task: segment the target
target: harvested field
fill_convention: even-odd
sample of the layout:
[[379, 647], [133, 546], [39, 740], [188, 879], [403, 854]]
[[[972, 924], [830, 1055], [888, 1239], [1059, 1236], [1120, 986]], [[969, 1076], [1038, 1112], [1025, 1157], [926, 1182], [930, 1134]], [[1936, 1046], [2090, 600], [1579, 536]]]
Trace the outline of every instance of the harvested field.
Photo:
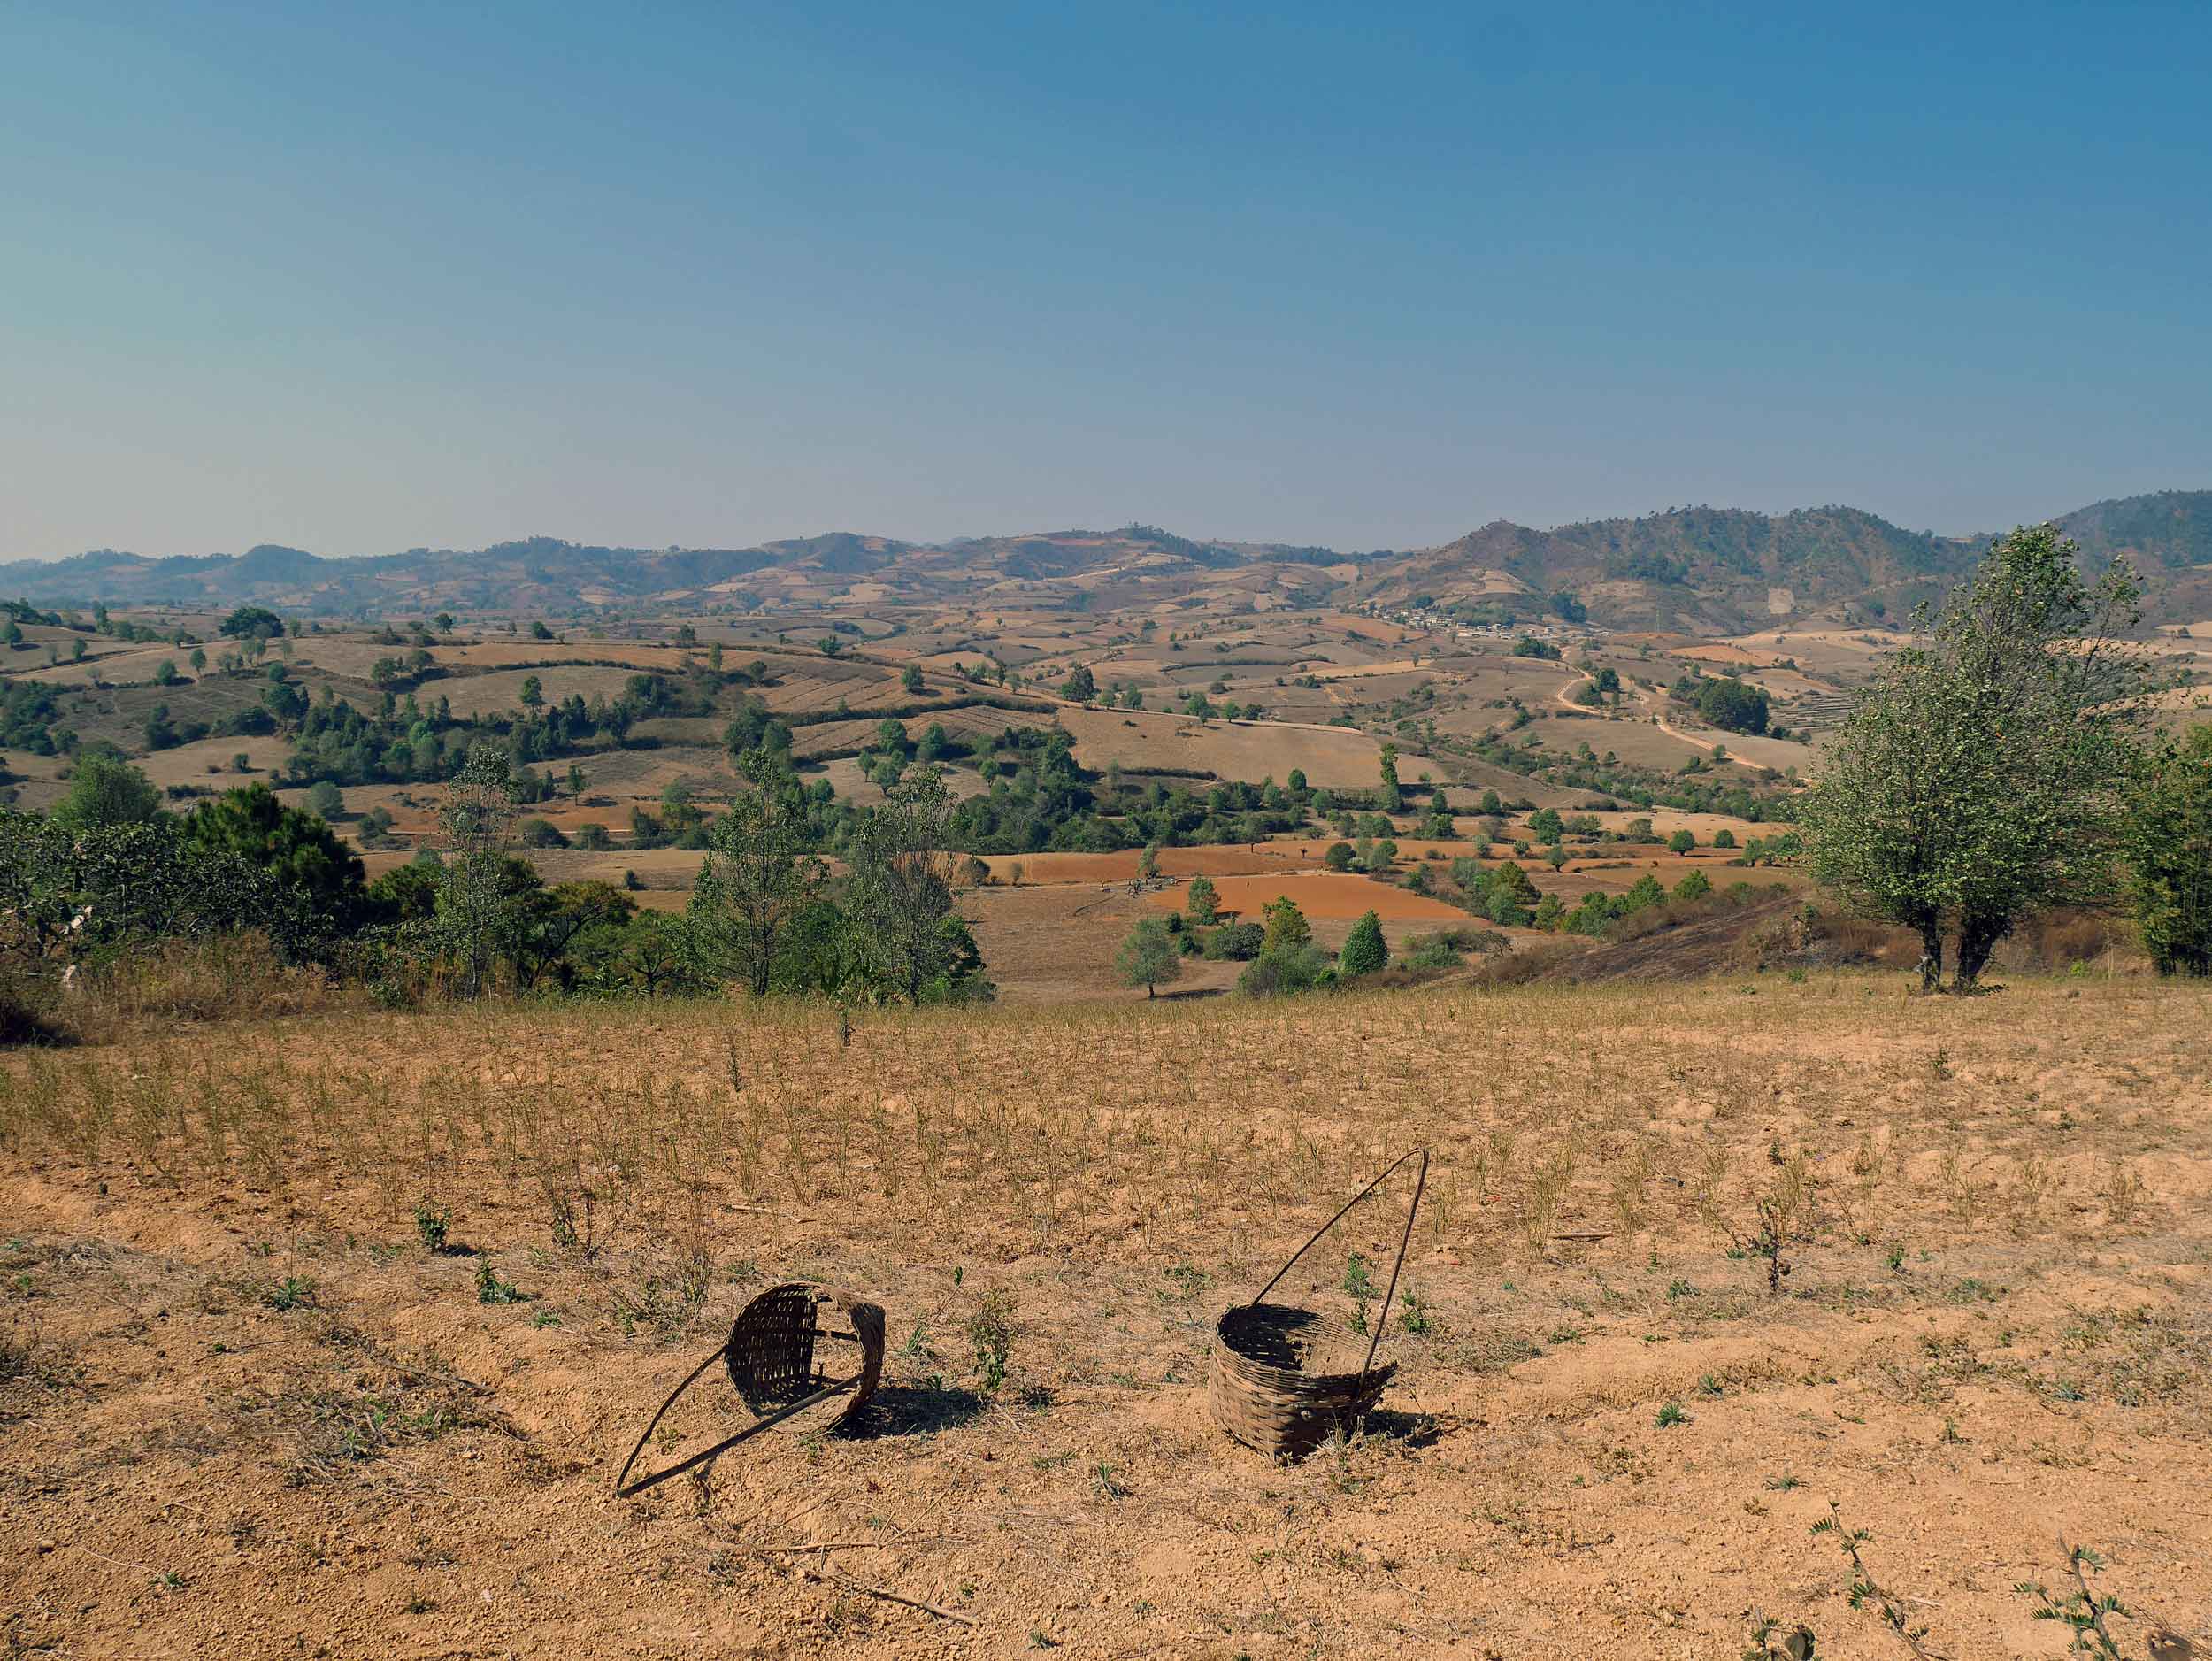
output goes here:
[[1192, 718], [1146, 711], [1096, 711], [1065, 704], [1058, 711], [1058, 723], [1072, 735], [1078, 762], [1097, 771], [1117, 763], [1128, 772], [1165, 767], [1255, 782], [1269, 777], [1283, 782], [1293, 769], [1302, 769], [1313, 787], [1371, 787], [1379, 780], [1379, 742], [1366, 734], [1348, 729], [1212, 720], [1202, 726]]
[[[641, 1005], [359, 1014], [167, 1031], [101, 1049], [9, 1057], [0, 1129], [9, 1209], [0, 1550], [8, 1635], [18, 1650], [74, 1654], [825, 1654], [1738, 1656], [1762, 1617], [1812, 1628], [1824, 1655], [1891, 1653], [1836, 1544], [1809, 1530], [1835, 1506], [1932, 1649], [1952, 1656], [2056, 1654], [2016, 1581], [2064, 1580], [2056, 1536], [2097, 1549], [2132, 1655], [2153, 1621], [2212, 1642], [2212, 1011], [2201, 988], [2036, 982], [1975, 1002], [1901, 997], [1894, 980], [1821, 974], [1806, 980], [1609, 988], [859, 1016], [845, 1045], [831, 1009]], [[1413, 1326], [1384, 1339], [1402, 1368], [1365, 1435], [1285, 1468], [1229, 1442], [1204, 1416], [1210, 1325], [1387, 1157], [1419, 1142], [1438, 1159], [1409, 1265]], [[890, 1311], [892, 1360], [861, 1435], [771, 1432], [690, 1480], [618, 1503], [605, 1490], [644, 1418], [760, 1287], [792, 1276], [856, 1287]], [[1386, 1267], [1400, 1213], [1358, 1210], [1286, 1291], [1346, 1316], [1348, 1254]], [[965, 1331], [994, 1293], [1010, 1311], [1003, 1387], [993, 1387]], [[1786, 1220], [1778, 1285], [1747, 1240], [1763, 1199]], [[680, 1446], [733, 1421], [719, 1384], [678, 1416]]]
[[566, 665], [499, 670], [486, 673], [442, 678], [425, 684], [418, 692], [419, 700], [447, 699], [454, 714], [460, 717], [519, 712], [523, 683], [534, 676], [541, 683], [541, 696], [547, 704], [559, 704], [572, 696], [583, 697], [587, 704], [619, 697], [635, 670], [626, 667]]
[[[1372, 909], [1382, 921], [1467, 924], [1469, 915], [1460, 908], [1362, 875], [1305, 870], [1279, 876], [1230, 876], [1215, 879], [1221, 910], [1256, 921], [1266, 904], [1281, 896], [1289, 896], [1310, 920], [1351, 921]], [[1163, 892], [1150, 896], [1155, 904], [1179, 910], [1182, 901], [1179, 892]]]
[[[1162, 847], [1157, 855], [1159, 873], [1171, 877], [1233, 875], [1301, 869], [1317, 863], [1301, 855], [1299, 844], [1263, 841], [1254, 849], [1244, 846]], [[1048, 852], [1022, 856], [991, 855], [984, 859], [997, 881], [1011, 881], [1013, 865], [1022, 865], [1024, 884], [1127, 882], [1137, 877], [1141, 850], [1129, 850], [1103, 854]], [[1323, 844], [1309, 844], [1317, 857]]]

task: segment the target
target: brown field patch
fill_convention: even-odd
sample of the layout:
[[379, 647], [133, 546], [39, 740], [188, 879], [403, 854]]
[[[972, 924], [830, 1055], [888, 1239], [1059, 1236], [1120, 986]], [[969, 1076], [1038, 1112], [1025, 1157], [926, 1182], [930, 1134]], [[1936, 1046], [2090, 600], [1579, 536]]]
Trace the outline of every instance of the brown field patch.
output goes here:
[[[1279, 875], [1225, 876], [1216, 880], [1220, 908], [1248, 920], [1258, 920], [1266, 904], [1282, 895], [1293, 898], [1310, 920], [1351, 921], [1372, 909], [1381, 920], [1428, 923], [1467, 923], [1469, 915], [1460, 908], [1359, 874], [1308, 871]], [[1181, 909], [1180, 890], [1166, 890], [1148, 896], [1155, 905], [1170, 910]]]
[[1194, 719], [1149, 711], [1110, 711], [1062, 706], [1058, 723], [1071, 734], [1079, 763], [1098, 772], [1115, 763], [1133, 773], [1157, 768], [1210, 773], [1220, 778], [1256, 782], [1270, 776], [1281, 783], [1294, 768], [1302, 770], [1313, 787], [1373, 786], [1379, 780], [1380, 747], [1375, 738], [1350, 730], [1212, 720], [1202, 726]]
[[433, 703], [445, 697], [456, 717], [518, 713], [522, 684], [534, 676], [539, 680], [546, 704], [559, 704], [572, 696], [582, 697], [587, 704], [619, 697], [635, 670], [628, 667], [546, 665], [539, 667], [503, 669], [484, 673], [442, 678], [426, 683], [416, 691], [419, 702]]

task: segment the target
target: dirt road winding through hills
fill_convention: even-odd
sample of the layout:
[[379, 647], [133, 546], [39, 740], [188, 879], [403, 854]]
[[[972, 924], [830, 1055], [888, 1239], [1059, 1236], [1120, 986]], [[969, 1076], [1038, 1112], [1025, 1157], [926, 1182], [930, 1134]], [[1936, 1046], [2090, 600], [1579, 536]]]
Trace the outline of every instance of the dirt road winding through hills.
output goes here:
[[[1659, 695], [1647, 690], [1640, 692], [1640, 699], [1651, 708], [1654, 724], [1663, 732], [1709, 754], [1718, 741], [1693, 735], [1671, 724], [1664, 714], [1665, 700]], [[1578, 685], [1594, 678], [1586, 672], [1576, 672], [1553, 696], [1556, 702], [1580, 713], [1586, 708], [1575, 702], [1571, 694]], [[1725, 763], [1759, 771], [1755, 765], [1732, 753], [1722, 758]]]

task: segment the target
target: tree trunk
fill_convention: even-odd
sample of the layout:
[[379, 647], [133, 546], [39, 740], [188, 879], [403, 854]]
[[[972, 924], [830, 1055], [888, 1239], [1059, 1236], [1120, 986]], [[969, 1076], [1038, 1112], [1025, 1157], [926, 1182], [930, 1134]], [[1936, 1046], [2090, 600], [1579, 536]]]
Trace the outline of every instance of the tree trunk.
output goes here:
[[1148, 1000], [1157, 997], [1155, 983], [1148, 980]]
[[1921, 989], [1924, 996], [1940, 991], [1944, 953], [1943, 942], [1939, 922], [1931, 918], [1918, 925], [1924, 945], [1924, 954], [1918, 965], [1921, 976]]
[[1952, 988], [1955, 993], [1970, 993], [1976, 989], [1979, 974], [1999, 941], [2009, 931], [2010, 919], [1968, 915], [1961, 923], [1958, 960]]

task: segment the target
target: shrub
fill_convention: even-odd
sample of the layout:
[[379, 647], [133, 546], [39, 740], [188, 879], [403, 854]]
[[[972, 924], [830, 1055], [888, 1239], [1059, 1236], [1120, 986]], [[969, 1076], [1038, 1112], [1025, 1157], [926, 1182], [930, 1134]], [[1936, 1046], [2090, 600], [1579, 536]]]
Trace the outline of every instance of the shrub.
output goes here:
[[1308, 941], [1296, 945], [1273, 947], [1263, 951], [1240, 975], [1237, 983], [1239, 991], [1252, 996], [1286, 996], [1309, 991], [1333, 982], [1335, 974], [1327, 957]]
[[1250, 961], [1258, 956], [1263, 945], [1264, 931], [1259, 924], [1238, 922], [1222, 925], [1205, 933], [1200, 949], [1204, 958], [1214, 961]]

